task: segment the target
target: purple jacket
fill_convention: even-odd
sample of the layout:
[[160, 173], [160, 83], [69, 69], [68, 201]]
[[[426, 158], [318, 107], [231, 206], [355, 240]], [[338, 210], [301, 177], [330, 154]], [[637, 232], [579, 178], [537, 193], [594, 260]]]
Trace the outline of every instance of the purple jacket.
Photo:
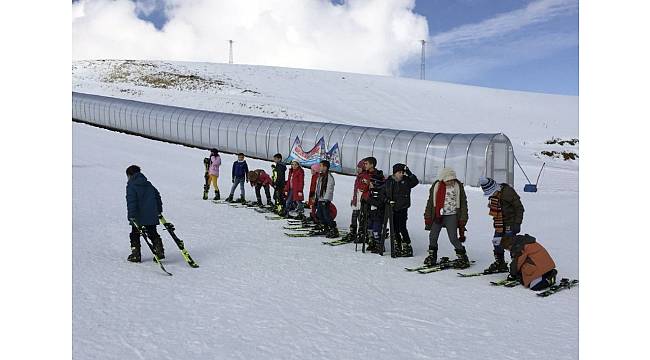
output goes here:
[[210, 159], [209, 174], [212, 175], [219, 176], [219, 169], [221, 164], [221, 160], [220, 156], [211, 156]]

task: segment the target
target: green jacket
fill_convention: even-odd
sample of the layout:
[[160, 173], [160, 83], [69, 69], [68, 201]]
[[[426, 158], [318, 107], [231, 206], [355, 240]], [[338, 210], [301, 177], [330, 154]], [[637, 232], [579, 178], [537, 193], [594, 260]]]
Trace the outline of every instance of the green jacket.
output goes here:
[[[457, 182], [459, 189], [459, 199], [460, 206], [457, 211], [458, 220], [467, 223], [468, 219], [468, 212], [467, 199], [463, 183], [458, 180], [453, 180]], [[435, 210], [435, 193], [437, 190], [437, 186], [435, 186], [439, 183], [439, 179], [432, 184], [430, 188], [428, 200], [425, 209], [424, 217], [433, 219]]]
[[506, 183], [501, 184], [500, 197], [500, 201], [503, 214], [503, 222], [505, 226], [508, 226], [522, 223], [525, 210], [519, 196], [513, 188]]

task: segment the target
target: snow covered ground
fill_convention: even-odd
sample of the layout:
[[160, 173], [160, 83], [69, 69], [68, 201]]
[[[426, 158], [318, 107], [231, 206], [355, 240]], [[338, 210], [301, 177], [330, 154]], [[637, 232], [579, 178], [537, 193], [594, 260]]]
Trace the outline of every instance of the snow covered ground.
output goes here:
[[[404, 272], [403, 267], [421, 264], [429, 241], [421, 218], [429, 186], [415, 187], [408, 225], [413, 239], [415, 258], [398, 259], [354, 252], [354, 244], [337, 247], [322, 246], [320, 238], [289, 238], [283, 235], [281, 221], [267, 221], [262, 214], [201, 200], [205, 151], [126, 135], [75, 123], [73, 132], [73, 354], [76, 359], [530, 359], [578, 359], [578, 287], [544, 299], [523, 288], [495, 288], [487, 283], [504, 275], [459, 279], [454, 270], [424, 275]], [[538, 194], [521, 193], [526, 211], [522, 231], [536, 236], [556, 260], [561, 277], [578, 278], [578, 162], [555, 161], [543, 177], [543, 186]], [[137, 163], [163, 196], [165, 216], [174, 224], [200, 268], [189, 269], [166, 232], [160, 231], [166, 246], [166, 267], [174, 276], [164, 276], [143, 247], [143, 264], [128, 263], [129, 243], [125, 204], [126, 166]], [[467, 252], [477, 263], [467, 271], [483, 269], [492, 261], [490, 241], [492, 230], [485, 199], [479, 189], [467, 188], [469, 205]], [[529, 140], [537, 145], [548, 136], [577, 137], [577, 113], [565, 119], [547, 119], [554, 124], [546, 132], [529, 116], [513, 127], [523, 140], [528, 133], [540, 133]], [[348, 227], [353, 178], [336, 175], [335, 202], [339, 207], [338, 225]], [[224, 154], [220, 187], [226, 194], [230, 184], [230, 166], [235, 157]], [[440, 256], [453, 256], [453, 251], [444, 234], [440, 234]], [[422, 130], [433, 130], [427, 123], [414, 120], [404, 124]], [[249, 159], [249, 167], [270, 170], [270, 163]], [[371, 106], [358, 111], [376, 114], [378, 122], [390, 120]], [[526, 99], [545, 95], [524, 95], [511, 106], [526, 107]], [[91, 84], [74, 83], [75, 90], [87, 91]], [[524, 166], [538, 167], [531, 155]], [[459, 123], [457, 131], [470, 130], [470, 125]], [[522, 188], [521, 173], [517, 172], [517, 190]], [[252, 199], [254, 191], [246, 186], [247, 199]], [[349, 114], [348, 110], [332, 109], [333, 113]], [[466, 106], [454, 108], [460, 113], [470, 110]], [[475, 131], [488, 131], [479, 122]], [[211, 96], [199, 97], [206, 105]], [[151, 95], [146, 101], [162, 100]], [[452, 125], [440, 131], [452, 131]], [[545, 109], [538, 109], [543, 119]]]

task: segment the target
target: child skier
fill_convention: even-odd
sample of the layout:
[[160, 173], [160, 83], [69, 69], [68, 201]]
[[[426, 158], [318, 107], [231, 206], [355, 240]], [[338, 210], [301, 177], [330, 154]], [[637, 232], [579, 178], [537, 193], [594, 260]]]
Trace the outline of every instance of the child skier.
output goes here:
[[304, 198], [303, 192], [304, 184], [304, 171], [297, 160], [293, 160], [290, 167], [287, 180], [284, 186], [284, 197], [286, 198], [285, 211], [287, 213], [291, 210], [296, 209], [294, 217], [301, 220], [304, 219], [304, 206], [303, 202]]
[[365, 171], [361, 174], [361, 181], [359, 189], [362, 193], [362, 215], [367, 217], [367, 229], [362, 230], [367, 232], [369, 229], [372, 233], [372, 237], [368, 242], [367, 250], [373, 253], [381, 253], [384, 251], [379, 247], [381, 231], [383, 231], [384, 207], [384, 199], [381, 191], [385, 182], [385, 178], [382, 171], [375, 168], [377, 163], [376, 158], [372, 157], [364, 158], [364, 167]]
[[159, 216], [162, 212], [162, 203], [160, 193], [147, 179], [140, 171], [140, 168], [136, 165], [131, 165], [126, 170], [126, 174], [128, 179], [126, 189], [127, 213], [127, 217], [132, 227], [130, 235], [131, 253], [126, 260], [133, 262], [141, 262], [140, 239], [140, 232], [136, 225], [143, 227], [146, 234], [153, 244], [153, 250], [156, 256], [160, 259], [164, 259], [164, 250], [161, 237], [156, 231], [156, 227], [159, 222]]
[[363, 193], [359, 189], [362, 180], [360, 175], [364, 170], [364, 161], [362, 160], [357, 163], [356, 170], [356, 174], [357, 174], [354, 185], [352, 199], [350, 203], [352, 210], [350, 229], [350, 232], [344, 238], [344, 240], [352, 242], [353, 241], [357, 241], [358, 237], [357, 235], [358, 231], [359, 217], [361, 206], [361, 200]]
[[485, 195], [488, 199], [488, 203], [489, 213], [493, 218], [494, 233], [493, 240], [495, 262], [483, 271], [487, 273], [508, 272], [508, 266], [504, 258], [504, 250], [500, 245], [501, 238], [505, 235], [513, 236], [519, 233], [524, 213], [524, 209], [519, 196], [513, 188], [506, 183], [498, 184], [491, 178], [483, 177], [478, 180]]
[[229, 202], [233, 202], [233, 198], [236, 187], [240, 186], [241, 195], [238, 202], [245, 203], [245, 192], [244, 185], [248, 180], [248, 172], [249, 172], [247, 164], [244, 158], [244, 154], [239, 152], [238, 156], [238, 160], [233, 163], [232, 170], [232, 185], [229, 197], [225, 200]]
[[274, 192], [273, 197], [276, 207], [274, 211], [279, 214], [283, 214], [284, 212], [285, 201], [284, 192], [285, 183], [286, 165], [282, 162], [283, 158], [281, 154], [279, 152], [273, 156], [272, 173], [271, 177], [272, 179]]
[[212, 149], [211, 154], [209, 160], [209, 173], [208, 171], [209, 177], [208, 187], [206, 190], [206, 195], [203, 199], [207, 199], [207, 192], [211, 183], [214, 188], [215, 195], [213, 200], [220, 200], [220, 194], [218, 185], [219, 171], [221, 163], [221, 159], [219, 153], [217, 149]]
[[315, 194], [316, 208], [316, 212], [319, 222], [323, 226], [322, 231], [326, 236], [328, 238], [336, 238], [340, 236], [335, 222], [332, 218], [330, 211], [330, 205], [333, 199], [333, 196], [335, 184], [334, 178], [330, 172], [330, 163], [326, 160], [321, 160], [320, 163], [321, 170], [317, 181]]
[[509, 279], [517, 279], [525, 286], [535, 291], [539, 291], [547, 288], [555, 283], [557, 272], [555, 268], [555, 263], [545, 248], [537, 242], [535, 238], [527, 234], [523, 235], [504, 235], [500, 241], [500, 245], [503, 249], [510, 250], [511, 259]]
[[456, 178], [456, 174], [454, 170], [450, 168], [444, 168], [439, 172], [438, 179], [431, 186], [427, 203], [424, 214], [425, 224], [425, 230], [430, 230], [429, 239], [429, 255], [424, 261], [424, 265], [429, 266], [437, 265], [438, 238], [441, 230], [445, 226], [450, 242], [454, 247], [457, 255], [456, 268], [468, 268], [470, 264], [465, 248], [462, 243], [463, 239], [459, 240], [457, 234], [457, 230], [463, 232], [468, 220], [468, 211], [466, 194], [464, 189], [464, 185]]
[[269, 206], [273, 206], [273, 204], [270, 193], [270, 186], [272, 183], [271, 177], [262, 169], [257, 169], [253, 171], [249, 171], [248, 176], [251, 186], [255, 188], [256, 197], [258, 206], [263, 206], [260, 191], [261, 188], [264, 187], [266, 197], [267, 205]]
[[416, 177], [405, 164], [398, 163], [393, 166], [393, 175], [389, 177], [384, 186], [384, 196], [388, 206], [392, 206], [393, 226], [395, 227], [389, 230], [394, 233], [396, 244], [397, 257], [413, 257], [413, 252], [410, 237], [407, 228], [408, 209], [411, 204], [411, 189], [418, 185], [419, 181]]

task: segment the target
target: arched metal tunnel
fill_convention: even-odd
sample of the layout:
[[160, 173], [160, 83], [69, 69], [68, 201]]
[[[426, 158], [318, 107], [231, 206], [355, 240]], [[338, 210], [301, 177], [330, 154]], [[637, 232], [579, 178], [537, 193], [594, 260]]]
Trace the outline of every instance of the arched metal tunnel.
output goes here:
[[514, 155], [512, 145], [508, 137], [501, 133], [487, 134], [483, 133], [467, 134], [434, 133], [319, 122], [280, 119], [207, 111], [72, 92], [72, 120], [170, 142], [203, 148], [215, 148], [228, 153], [242, 152], [251, 157], [270, 160], [275, 153], [288, 154], [296, 137], [309, 147], [323, 137], [328, 149], [338, 142], [343, 174], [355, 175], [357, 161], [368, 156], [374, 156], [377, 160], [377, 167], [389, 173], [394, 163], [404, 163], [425, 183], [431, 183], [436, 180], [438, 172], [442, 167], [451, 167], [456, 171], [458, 179], [471, 186], [477, 186], [480, 176], [492, 177], [498, 182], [514, 185]]

